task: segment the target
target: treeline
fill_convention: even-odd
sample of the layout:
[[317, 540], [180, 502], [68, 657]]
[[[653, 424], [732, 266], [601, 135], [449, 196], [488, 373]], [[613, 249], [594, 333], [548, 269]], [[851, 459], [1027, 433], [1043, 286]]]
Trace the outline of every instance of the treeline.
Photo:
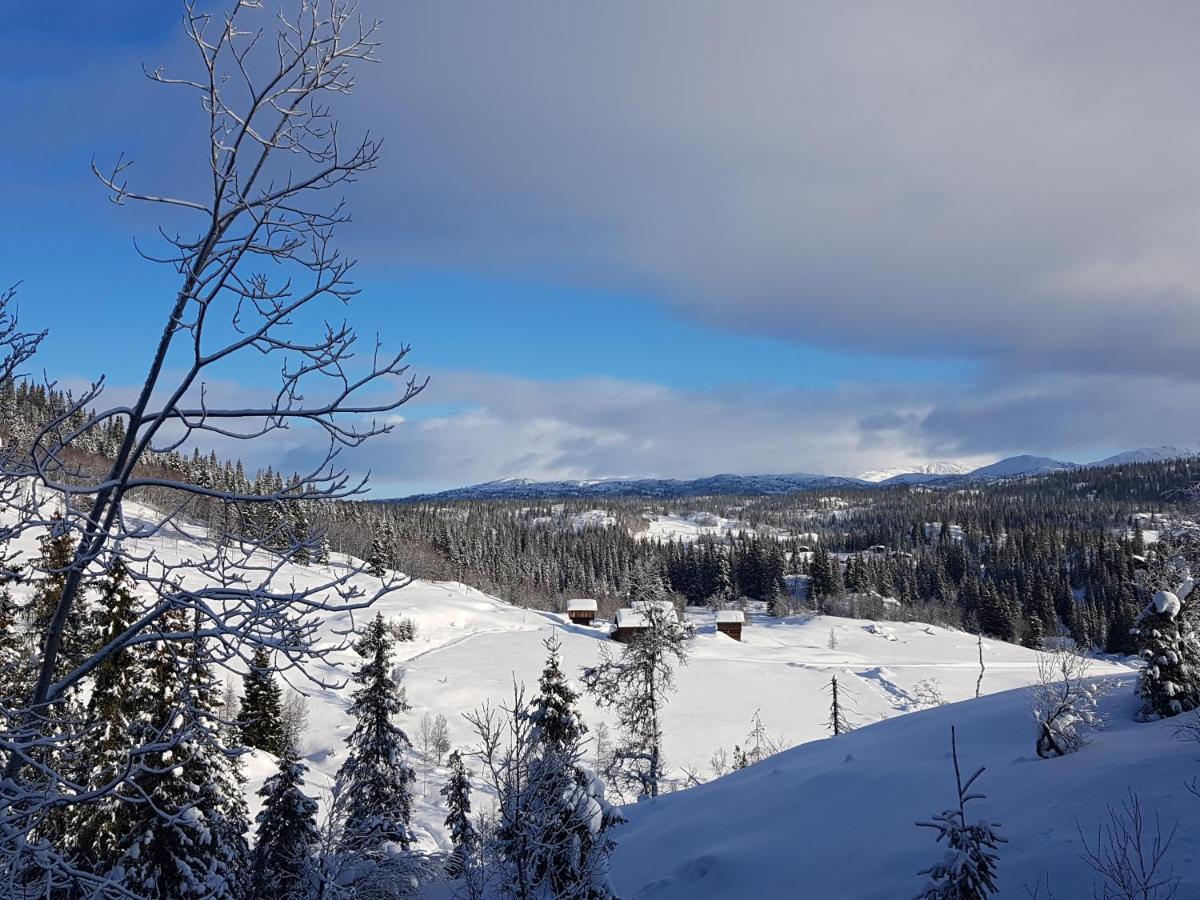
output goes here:
[[[1142, 539], [1139, 522], [1166, 522], [1183, 513], [1185, 486], [1200, 475], [1195, 461], [1181, 460], [1089, 470], [955, 491], [914, 488], [830, 493], [812, 492], [782, 497], [720, 497], [652, 502], [630, 498], [606, 500], [607, 519], [596, 515], [591, 502], [528, 503], [477, 500], [448, 503], [357, 503], [336, 505], [326, 523], [333, 547], [424, 577], [460, 580], [532, 607], [559, 609], [569, 596], [596, 597], [604, 612], [617, 608], [629, 592], [630, 573], [645, 562], [654, 566], [682, 603], [721, 605], [744, 599], [764, 601], [779, 615], [808, 609], [847, 614], [927, 620], [1035, 646], [1045, 635], [1070, 634], [1081, 644], [1121, 653], [1133, 652], [1129, 629], [1149, 594], [1169, 580], [1159, 554]], [[642, 534], [651, 515], [689, 515], [701, 510], [737, 521], [730, 532], [689, 542], [645, 540]]]

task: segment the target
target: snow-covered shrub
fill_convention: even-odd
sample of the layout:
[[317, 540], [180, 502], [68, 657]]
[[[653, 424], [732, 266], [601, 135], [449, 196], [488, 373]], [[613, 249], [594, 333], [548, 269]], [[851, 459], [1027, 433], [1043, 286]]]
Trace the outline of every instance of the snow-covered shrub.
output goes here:
[[1060, 757], [1076, 751], [1085, 743], [1087, 734], [1099, 724], [1096, 708], [1094, 690], [1087, 680], [1091, 660], [1083, 654], [1070, 650], [1053, 651], [1038, 654], [1038, 682], [1033, 688], [1033, 715], [1037, 726], [1036, 751], [1040, 758]]

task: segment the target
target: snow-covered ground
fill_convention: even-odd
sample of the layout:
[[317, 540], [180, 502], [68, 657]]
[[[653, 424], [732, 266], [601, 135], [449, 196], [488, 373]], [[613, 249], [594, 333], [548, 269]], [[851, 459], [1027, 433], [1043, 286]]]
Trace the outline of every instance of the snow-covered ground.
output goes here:
[[[1107, 705], [1113, 726], [1079, 756], [1056, 762], [1034, 761], [1026, 691], [971, 702], [979, 673], [976, 640], [972, 635], [930, 626], [818, 617], [777, 620], [751, 615], [740, 643], [716, 632], [711, 613], [696, 612], [689, 665], [681, 670], [663, 722], [672, 777], [681, 784], [685, 769], [707, 776], [713, 752], [743, 744], [756, 710], [772, 738], [793, 749], [745, 772], [631, 809], [613, 868], [624, 898], [791, 897], [891, 897], [908, 895], [916, 881], [880, 886], [881, 873], [912, 872], [937, 858], [931, 836], [910, 823], [949, 804], [951, 780], [945, 738], [950, 723], [959, 724], [966, 765], [989, 764], [987, 814], [1004, 823], [1010, 840], [1002, 873], [1017, 867], [1032, 875], [1050, 867], [1052, 853], [1069, 855], [1064, 872], [1079, 873], [1064, 843], [1074, 839], [1073, 815], [1088, 825], [1103, 800], [1117, 801], [1125, 783], [1134, 779], [1173, 816], [1200, 809], [1200, 800], [1181, 795], [1180, 765], [1200, 756], [1200, 749], [1167, 741], [1167, 726], [1129, 724], [1129, 667], [1097, 661], [1094, 673], [1125, 679]], [[562, 615], [522, 609], [461, 584], [418, 581], [384, 598], [376, 608], [386, 616], [411, 618], [417, 639], [397, 645], [397, 670], [413, 708], [399, 722], [415, 740], [423, 713], [446, 716], [453, 747], [470, 748], [474, 740], [462, 713], [510, 697], [513, 678], [534, 689], [544, 658], [542, 640], [556, 633], [568, 672], [593, 662], [608, 641], [606, 628], [571, 626]], [[292, 682], [308, 696], [309, 727], [304, 749], [313, 790], [325, 793], [344, 758], [343, 741], [353, 725], [346, 712], [350, 689]], [[1036, 655], [1024, 648], [985, 640], [984, 695], [1026, 687], [1036, 678]], [[419, 765], [415, 827], [425, 848], [446, 847], [439, 791], [445, 772]], [[836, 674], [857, 725], [896, 720], [827, 741], [828, 679]], [[285, 567], [280, 579], [301, 589], [322, 582], [346, 564], [336, 558], [331, 567]], [[344, 680], [359, 660], [347, 649], [313, 673], [326, 680]], [[187, 540], [150, 542], [156, 552], [171, 562], [196, 557], [200, 549]], [[274, 768], [270, 758], [256, 753], [247, 761], [249, 799]], [[931, 686], [954, 705], [915, 715]], [[590, 726], [611, 719], [584, 697], [581, 710]], [[325, 622], [328, 641], [353, 624], [346, 615]], [[1005, 896], [1024, 896], [1018, 878], [1004, 875]], [[1169, 768], [1171, 781], [1152, 790], [1151, 774]], [[1079, 896], [1069, 879], [1056, 888], [1056, 898]], [[1179, 841], [1184, 856], [1194, 848], [1195, 829]], [[1143, 751], [1137, 740], [1148, 734], [1154, 739]]]
[[1164, 833], [1179, 825], [1163, 863], [1181, 879], [1177, 898], [1200, 897], [1200, 804], [1184, 785], [1200, 772], [1200, 746], [1177, 739], [1173, 722], [1134, 723], [1133, 674], [1110, 679], [1099, 706], [1108, 723], [1079, 753], [1056, 760], [1040, 760], [1034, 753], [1027, 691], [1017, 690], [904, 716], [835, 738], [805, 744], [709, 784], [627, 808], [611, 870], [622, 897], [650, 900], [715, 900], [719, 898], [882, 900], [914, 896], [925, 881], [914, 873], [941, 860], [943, 850], [930, 830], [913, 824], [956, 804], [948, 733], [955, 725], [964, 777], [981, 765], [988, 767], [976, 786], [987, 798], [967, 805], [968, 821], [987, 819], [1000, 824], [999, 898], [1093, 898], [1095, 875], [1082, 859], [1081, 831], [1092, 848], [1109, 806], [1119, 809], [1132, 789], [1140, 798], [1149, 843], [1157, 814]]
[[655, 514], [646, 516], [648, 526], [635, 534], [643, 540], [691, 542], [705, 536], [721, 537], [742, 531], [755, 532], [778, 539], [789, 538], [789, 533], [767, 526], [755, 527], [741, 520], [726, 518], [710, 512], [694, 512], [685, 515], [673, 514], [669, 515]]

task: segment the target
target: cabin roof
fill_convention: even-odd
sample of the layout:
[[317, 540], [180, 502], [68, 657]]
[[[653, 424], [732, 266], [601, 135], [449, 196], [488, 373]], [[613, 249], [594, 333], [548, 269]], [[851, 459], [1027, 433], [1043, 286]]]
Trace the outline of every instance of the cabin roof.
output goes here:
[[617, 609], [615, 621], [618, 628], [644, 628], [648, 625], [646, 615], [640, 611], [628, 608]]
[[732, 610], [720, 610], [716, 612], [716, 623], [736, 623], [740, 624], [745, 622], [745, 615], [743, 611], [734, 609]]
[[567, 600], [567, 612], [579, 612], [586, 611], [595, 612], [598, 608], [596, 599], [588, 598], [577, 598]]

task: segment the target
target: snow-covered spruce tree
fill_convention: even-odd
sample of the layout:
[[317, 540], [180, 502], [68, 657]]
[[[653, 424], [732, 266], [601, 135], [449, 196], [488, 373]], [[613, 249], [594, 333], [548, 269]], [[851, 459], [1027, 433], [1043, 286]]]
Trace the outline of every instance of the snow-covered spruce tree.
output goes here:
[[471, 819], [471, 783], [460, 752], [455, 750], [449, 756], [450, 778], [439, 794], [446, 798], [447, 816], [444, 823], [449, 832], [454, 848], [447, 864], [447, 872], [453, 879], [460, 876], [472, 854], [478, 837], [477, 831]]
[[[31, 562], [31, 576], [34, 586], [28, 603], [29, 634], [35, 641], [41, 639], [33, 649], [38, 653], [45, 652], [44, 638], [59, 598], [67, 583], [76, 549], [76, 540], [60, 514], [54, 513], [47, 531], [38, 540], [40, 553], [37, 559]], [[92, 649], [95, 641], [91, 608], [85, 592], [67, 620], [61, 644], [58, 674], [64, 674], [79, 664]]]
[[382, 537], [377, 536], [372, 542], [366, 560], [366, 572], [375, 577], [383, 577], [386, 571], [389, 552]]
[[[169, 642], [163, 642], [149, 666], [147, 702], [141, 725], [144, 736], [158, 735], [157, 744], [168, 749], [153, 753], [139, 772], [136, 788], [146, 801], [136, 805], [137, 820], [126, 836], [123, 854], [109, 877], [135, 896], [163, 900], [240, 900], [244, 892], [249, 852], [245, 837], [248, 826], [242, 779], [236, 758], [220, 745], [220, 724], [215, 711], [219, 703], [219, 686], [206, 665], [196, 642], [190, 658], [179, 660]], [[180, 677], [187, 681], [187, 695], [195, 699], [186, 709], [176, 705]], [[155, 745], [153, 740], [143, 740], [142, 748]]]
[[1145, 661], [1138, 684], [1138, 693], [1142, 700], [1140, 715], [1143, 719], [1166, 718], [1200, 707], [1200, 632], [1197, 628], [1196, 601], [1182, 602], [1173, 592], [1163, 590], [1156, 593], [1135, 623], [1132, 633], [1138, 642], [1140, 655]]
[[241, 739], [245, 746], [280, 755], [284, 748], [281, 700], [281, 690], [274, 677], [274, 672], [268, 651], [263, 646], [255, 649], [249, 669], [243, 680], [243, 695], [240, 702]]
[[944, 856], [940, 862], [917, 873], [928, 876], [927, 883], [915, 900], [984, 900], [997, 891], [996, 879], [998, 859], [997, 846], [1006, 840], [997, 834], [998, 824], [982, 819], [968, 825], [964, 808], [969, 801], [985, 799], [984, 795], [970, 793], [971, 787], [984, 771], [982, 766], [964, 782], [960, 773], [955, 730], [951, 727], [952, 756], [956, 781], [957, 807], [946, 810], [927, 821], [917, 822], [917, 826], [932, 828], [937, 832], [937, 841], [945, 844]]
[[386, 853], [388, 843], [407, 851], [413, 841], [411, 829], [411, 786], [416, 776], [404, 756], [412, 748], [408, 737], [392, 720], [394, 716], [407, 710], [408, 706], [391, 674], [393, 638], [382, 614], [377, 614], [354, 647], [364, 661], [352, 678], [360, 686], [353, 692], [350, 712], [357, 723], [347, 741], [348, 756], [338, 773], [335, 790], [341, 814], [340, 848], [347, 853], [374, 856]]
[[638, 798], [658, 796], [664, 771], [662, 713], [668, 697], [674, 689], [674, 668], [676, 664], [686, 665], [687, 653], [684, 631], [673, 612], [649, 605], [643, 612], [647, 624], [623, 649], [620, 657], [614, 660], [608, 646], [602, 646], [600, 663], [583, 671], [583, 683], [598, 706], [615, 709], [621, 731], [620, 743], [614, 750], [609, 778], [624, 790], [632, 790]]
[[1098, 724], [1094, 692], [1087, 680], [1091, 661], [1084, 653], [1063, 649], [1053, 652], [1041, 652], [1038, 657], [1038, 682], [1033, 688], [1033, 712], [1037, 728], [1036, 751], [1040, 758], [1053, 758], [1076, 752], [1085, 742], [1089, 731]]
[[544, 643], [548, 655], [539, 682], [539, 691], [526, 714], [533, 726], [530, 736], [533, 744], [528, 782], [535, 794], [528, 804], [534, 811], [534, 878], [550, 887], [554, 897], [595, 899], [614, 896], [608, 880], [608, 859], [612, 849], [611, 828], [622, 819], [604, 799], [602, 784], [581, 765], [587, 730], [576, 710], [578, 696], [568, 683], [562, 668], [560, 641], [552, 634]]
[[263, 799], [262, 809], [256, 817], [257, 829], [255, 846], [251, 857], [248, 900], [309, 900], [320, 895], [320, 869], [315, 855], [320, 839], [316, 821], [318, 802], [304, 793], [306, 766], [289, 752], [279, 758], [277, 772], [266, 780], [258, 793]]
[[[101, 875], [117, 863], [118, 849], [136, 821], [135, 793], [124, 779], [134, 762], [132, 755], [143, 708], [150, 673], [146, 645], [127, 647], [108, 657], [96, 669], [86, 715], [88, 752], [80, 758], [87, 763], [79, 781], [86, 790], [99, 791], [101, 795], [93, 802], [72, 809], [64, 846], [74, 864]], [[100, 583], [97, 604], [97, 640], [106, 645], [131, 626], [136, 614], [137, 602], [125, 563], [117, 559]], [[115, 791], [104, 790], [109, 784], [116, 784]]]

